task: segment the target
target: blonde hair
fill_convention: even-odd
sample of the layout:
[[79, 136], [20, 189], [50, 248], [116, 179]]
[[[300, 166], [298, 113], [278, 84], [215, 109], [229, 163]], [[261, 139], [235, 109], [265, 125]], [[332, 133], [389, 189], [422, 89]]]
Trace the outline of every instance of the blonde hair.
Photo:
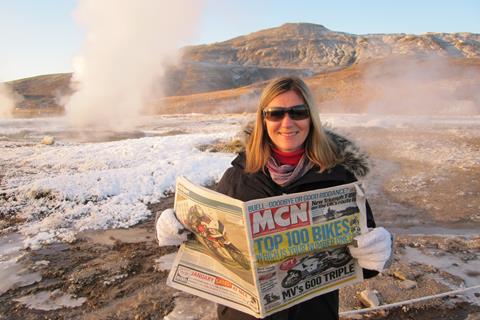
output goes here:
[[254, 128], [246, 146], [246, 159], [245, 172], [250, 173], [254, 173], [264, 169], [271, 154], [270, 139], [267, 132], [263, 116], [263, 111], [274, 98], [283, 93], [293, 90], [302, 98], [310, 113], [310, 130], [305, 141], [305, 152], [309, 160], [320, 167], [320, 172], [330, 168], [341, 162], [341, 158], [334, 143], [325, 132], [322, 127], [318, 111], [313, 99], [311, 92], [303, 80], [296, 77], [281, 77], [273, 80], [266, 86], [262, 92], [256, 114], [256, 119]]

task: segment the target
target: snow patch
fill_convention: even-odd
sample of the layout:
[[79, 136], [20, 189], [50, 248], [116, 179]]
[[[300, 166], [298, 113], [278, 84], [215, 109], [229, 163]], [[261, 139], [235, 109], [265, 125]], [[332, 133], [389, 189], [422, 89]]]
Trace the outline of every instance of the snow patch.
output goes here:
[[[463, 279], [464, 285], [459, 286], [462, 288], [474, 286], [478, 285], [478, 270], [480, 270], [480, 260], [476, 257], [466, 261], [454, 255], [447, 252], [441, 252], [440, 256], [434, 249], [424, 248], [428, 252], [423, 252], [415, 248], [407, 247], [405, 249], [405, 256], [407, 260], [432, 266], [442, 271], [446, 272]], [[470, 301], [480, 305], [480, 299], [475, 296], [473, 292], [467, 292], [465, 295]], [[445, 282], [453, 289], [459, 289], [448, 282]]]
[[155, 270], [160, 271], [166, 271], [171, 269], [177, 253], [172, 253], [163, 256], [157, 259], [155, 259]]
[[207, 300], [197, 297], [176, 296], [175, 301], [175, 306], [171, 313], [170, 313], [163, 318], [165, 320], [207, 320], [216, 319], [216, 304]]
[[14, 300], [21, 303], [25, 305], [30, 309], [42, 310], [46, 311], [55, 310], [63, 308], [74, 307], [78, 307], [82, 305], [87, 299], [82, 297], [80, 298], [76, 298], [57, 289], [53, 291], [42, 291], [35, 294], [25, 296]]
[[26, 254], [20, 250], [23, 246], [23, 237], [18, 234], [12, 234], [0, 239], [0, 295], [1, 295], [11, 289], [30, 285], [41, 280], [41, 275], [37, 272], [33, 272], [27, 267], [22, 264], [21, 258]]
[[[6, 201], [0, 199], [1, 204], [6, 212], [22, 212], [18, 215], [28, 222], [19, 227], [20, 232], [26, 236], [25, 247], [37, 248], [41, 243], [48, 243], [58, 240], [70, 242], [74, 240], [76, 232], [92, 229], [125, 228], [135, 224], [152, 214], [147, 208], [146, 203], [159, 201], [166, 193], [174, 191], [176, 176], [183, 175], [195, 183], [205, 185], [217, 182], [235, 155], [230, 154], [201, 152], [195, 146], [211, 143], [220, 139], [230, 139], [232, 132], [204, 134], [189, 134], [177, 136], [153, 137], [130, 140], [72, 146], [17, 148], [15, 157], [21, 160], [21, 167], [5, 174], [5, 187]], [[7, 155], [6, 160], [13, 165]]]

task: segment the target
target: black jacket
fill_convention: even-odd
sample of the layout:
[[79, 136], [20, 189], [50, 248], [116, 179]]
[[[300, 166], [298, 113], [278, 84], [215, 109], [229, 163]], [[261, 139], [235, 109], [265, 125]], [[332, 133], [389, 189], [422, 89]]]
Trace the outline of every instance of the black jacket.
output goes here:
[[[244, 173], [245, 156], [243, 152], [232, 162], [232, 166], [224, 174], [217, 187], [217, 191], [242, 201], [246, 201], [263, 198], [336, 186], [353, 182], [357, 180], [354, 174], [343, 165], [338, 165], [327, 171], [320, 173], [318, 167], [314, 167], [310, 170], [301, 178], [290, 185], [282, 188], [273, 181], [268, 173], [259, 172], [252, 174]], [[339, 318], [338, 314], [339, 300], [338, 290], [321, 295], [290, 308], [267, 317], [264, 319], [287, 320], [308, 320], [316, 318], [324, 320], [335, 319]], [[219, 306], [217, 311], [219, 320], [233, 320], [256, 319], [256, 318], [231, 308], [223, 306]], [[370, 207], [367, 202], [367, 223], [368, 227], [375, 227], [375, 223], [373, 217]], [[367, 278], [375, 275], [376, 271], [364, 270], [364, 276]]]

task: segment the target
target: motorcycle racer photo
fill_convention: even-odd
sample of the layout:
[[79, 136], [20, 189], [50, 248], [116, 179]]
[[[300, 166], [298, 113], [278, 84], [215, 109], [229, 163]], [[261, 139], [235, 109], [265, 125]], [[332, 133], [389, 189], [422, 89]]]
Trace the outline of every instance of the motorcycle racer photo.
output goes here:
[[189, 209], [188, 218], [188, 225], [191, 230], [206, 246], [213, 254], [223, 262], [233, 262], [239, 265], [244, 269], [249, 270], [250, 268], [250, 263], [241, 251], [228, 239], [225, 228], [223, 223], [213, 218], [209, 215], [198, 205], [194, 205]]

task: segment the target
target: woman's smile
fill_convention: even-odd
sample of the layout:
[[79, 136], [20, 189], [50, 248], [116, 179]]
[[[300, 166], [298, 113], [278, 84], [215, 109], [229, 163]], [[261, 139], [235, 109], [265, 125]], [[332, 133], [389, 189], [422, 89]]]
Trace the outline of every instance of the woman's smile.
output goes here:
[[[302, 148], [310, 130], [310, 120], [309, 118], [301, 120], [292, 120], [289, 114], [285, 114], [283, 118], [279, 121], [275, 121], [265, 120], [268, 135], [275, 148], [284, 152], [292, 152]], [[277, 96], [269, 103], [267, 107], [276, 107], [287, 108], [298, 105], [304, 104], [303, 100], [295, 91], [291, 90]]]

